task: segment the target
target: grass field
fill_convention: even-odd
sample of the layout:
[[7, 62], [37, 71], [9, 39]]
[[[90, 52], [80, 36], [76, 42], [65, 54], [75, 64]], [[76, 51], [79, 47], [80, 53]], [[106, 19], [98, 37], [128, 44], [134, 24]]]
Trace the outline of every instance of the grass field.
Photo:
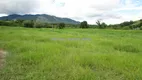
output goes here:
[[131, 31], [131, 30], [109, 30], [87, 29], [65, 29], [61, 30], [57, 29], [36, 29], [24, 28], [4, 27], [0, 27], [0, 48], [2, 48], [8, 52], [6, 58], [6, 62], [4, 68], [0, 72], [0, 80], [142, 80], [142, 31], [136, 30]]

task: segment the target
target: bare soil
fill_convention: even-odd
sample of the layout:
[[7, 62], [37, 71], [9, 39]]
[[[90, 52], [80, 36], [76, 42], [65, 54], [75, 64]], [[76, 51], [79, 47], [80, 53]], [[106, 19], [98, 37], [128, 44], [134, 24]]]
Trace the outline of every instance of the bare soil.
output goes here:
[[5, 59], [6, 52], [0, 49], [0, 69], [3, 67]]

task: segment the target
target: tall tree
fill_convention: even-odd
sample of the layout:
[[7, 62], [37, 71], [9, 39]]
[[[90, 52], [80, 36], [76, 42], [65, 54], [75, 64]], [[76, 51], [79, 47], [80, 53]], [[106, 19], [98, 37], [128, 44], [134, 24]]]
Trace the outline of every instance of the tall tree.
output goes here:
[[98, 26], [99, 27], [101, 27], [101, 23], [98, 19], [96, 23]]
[[80, 28], [89, 28], [87, 21], [83, 21], [82, 23], [81, 21]]
[[98, 28], [103, 29], [107, 27], [107, 24], [103, 23], [105, 22], [101, 23], [99, 20], [95, 23], [98, 25]]

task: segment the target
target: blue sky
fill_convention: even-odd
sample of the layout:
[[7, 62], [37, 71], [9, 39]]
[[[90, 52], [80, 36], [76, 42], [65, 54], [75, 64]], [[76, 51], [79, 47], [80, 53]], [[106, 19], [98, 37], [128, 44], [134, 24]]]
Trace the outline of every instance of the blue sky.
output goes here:
[[107, 23], [108, 24], [113, 24], [120, 23], [124, 21], [137, 20], [142, 19], [142, 0], [1, 0], [0, 3], [0, 16], [11, 14], [46, 14], [53, 15], [61, 17], [67, 17], [75, 20], [82, 21], [86, 20], [88, 23], [93, 24], [98, 20], [100, 20]]

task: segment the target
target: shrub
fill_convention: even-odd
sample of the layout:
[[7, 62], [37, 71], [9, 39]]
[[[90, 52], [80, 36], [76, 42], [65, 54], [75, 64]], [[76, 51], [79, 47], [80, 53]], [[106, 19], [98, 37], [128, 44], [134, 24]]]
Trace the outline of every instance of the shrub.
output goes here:
[[141, 25], [140, 30], [142, 30], [142, 26]]
[[87, 21], [83, 21], [82, 23], [81, 21], [80, 28], [89, 28]]
[[18, 26], [20, 24], [18, 24], [13, 21], [0, 21], [0, 26]]
[[117, 30], [122, 28], [120, 27], [122, 26], [117, 25], [113, 25], [112, 28]]
[[8, 21], [0, 21], [0, 25], [3, 26], [9, 26], [10, 25]]
[[132, 29], [128, 26], [123, 27], [124, 30], [128, 30]]
[[25, 21], [23, 22], [23, 26], [29, 28], [33, 28], [34, 26], [34, 21], [32, 20], [30, 21]]
[[46, 28], [46, 24], [44, 23], [39, 22], [35, 22], [34, 24], [34, 28]]
[[14, 20], [15, 23], [21, 26], [23, 24], [24, 20], [16, 19], [18, 20]]
[[53, 28], [54, 26], [50, 24], [46, 23], [43, 24], [45, 25], [44, 28]]
[[99, 20], [96, 22], [96, 23], [98, 27], [98, 28], [103, 29], [105, 29], [107, 26], [108, 25], [103, 22], [102, 24]]
[[61, 29], [65, 28], [65, 24], [63, 23], [59, 23], [58, 28]]
[[103, 22], [101, 25], [101, 29], [105, 29], [107, 26], [108, 25]]

